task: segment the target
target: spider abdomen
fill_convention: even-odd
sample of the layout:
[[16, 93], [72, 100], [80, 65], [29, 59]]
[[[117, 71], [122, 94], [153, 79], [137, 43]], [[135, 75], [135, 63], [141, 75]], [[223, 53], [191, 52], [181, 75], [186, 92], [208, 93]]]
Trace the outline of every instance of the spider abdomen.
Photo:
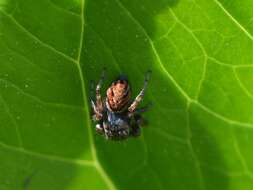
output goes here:
[[118, 112], [121, 111], [126, 107], [129, 102], [131, 93], [130, 88], [130, 86], [127, 80], [126, 79], [122, 79], [122, 77], [112, 83], [111, 85], [107, 90], [107, 100], [108, 109], [112, 110], [110, 111], [114, 111]]

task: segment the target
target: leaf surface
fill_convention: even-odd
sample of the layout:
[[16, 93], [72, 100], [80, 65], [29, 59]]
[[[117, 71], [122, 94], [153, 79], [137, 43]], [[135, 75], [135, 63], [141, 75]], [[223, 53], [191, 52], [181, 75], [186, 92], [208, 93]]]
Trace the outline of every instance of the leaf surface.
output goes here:
[[[229, 189], [253, 189], [253, 165], [252, 156], [253, 100], [253, 71], [252, 67], [253, 55], [253, 27], [252, 23], [253, 5], [251, 0], [241, 1], [214, 0], [210, 1], [200, 0], [160, 0], [154, 1], [148, 0], [96, 0], [70, 0], [0, 0], [0, 156], [0, 189], [62, 189], [80, 190], [85, 189], [203, 189]], [[138, 138], [131, 138], [122, 142], [108, 141], [94, 132], [94, 124], [90, 123], [89, 112], [90, 80], [98, 80], [103, 67], [107, 68], [107, 78], [103, 91], [121, 73], [127, 74], [132, 87], [134, 97], [142, 87], [145, 73], [150, 68], [153, 72], [143, 105], [151, 101], [155, 105], [145, 116], [149, 123], [147, 128], [142, 128], [142, 135]]]

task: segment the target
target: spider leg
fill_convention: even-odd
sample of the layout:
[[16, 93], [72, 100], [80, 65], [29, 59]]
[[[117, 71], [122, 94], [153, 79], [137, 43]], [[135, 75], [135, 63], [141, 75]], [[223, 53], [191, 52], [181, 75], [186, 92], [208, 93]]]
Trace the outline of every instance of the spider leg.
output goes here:
[[152, 103], [150, 103], [144, 107], [136, 109], [133, 113], [129, 113], [131, 114], [128, 116], [133, 118], [133, 122], [131, 126], [132, 126], [131, 129], [132, 127], [131, 134], [132, 136], [136, 137], [140, 136], [141, 132], [141, 129], [140, 128], [144, 126], [147, 126], [147, 120], [146, 120], [142, 117], [141, 113], [148, 111], [152, 105]]
[[151, 71], [149, 70], [146, 75], [143, 88], [142, 88], [140, 92], [137, 96], [133, 102], [129, 107], [128, 110], [130, 113], [135, 111], [137, 107], [143, 98], [145, 93], [145, 91], [147, 87], [149, 79], [150, 79]]
[[139, 127], [146, 127], [148, 123], [148, 121], [139, 114], [135, 114], [137, 115], [134, 115], [134, 119], [136, 123]]
[[141, 135], [141, 130], [139, 124], [136, 122], [135, 121], [133, 125], [132, 125], [130, 134], [135, 137], [137, 137]]
[[109, 126], [108, 122], [104, 121], [102, 123], [104, 131], [104, 132], [106, 139], [109, 139], [112, 135], [111, 131], [109, 130]]
[[129, 114], [129, 118], [130, 117], [134, 115], [137, 115], [148, 111], [153, 105], [151, 101], [150, 103], [145, 106], [140, 108], [137, 108], [133, 111], [135, 112], [130, 112]]
[[92, 110], [94, 113], [96, 109], [96, 105], [95, 105], [93, 97], [94, 97], [94, 92], [93, 94], [94, 90], [94, 82], [92, 79], [90, 82], [90, 101]]
[[102, 117], [102, 115], [97, 108], [96, 104], [94, 102], [93, 98], [92, 98], [94, 94], [93, 91], [94, 93], [94, 83], [93, 79], [90, 83], [90, 100], [92, 111], [92, 119], [95, 121], [99, 121]]
[[103, 103], [102, 98], [100, 93], [101, 87], [105, 79], [105, 67], [102, 72], [101, 78], [100, 79], [96, 87], [96, 104], [97, 110], [101, 113], [103, 110]]
[[92, 110], [94, 115], [92, 115], [92, 119], [95, 121], [100, 121], [101, 120], [103, 116], [101, 112], [97, 110], [97, 108], [93, 100], [91, 100], [91, 104]]

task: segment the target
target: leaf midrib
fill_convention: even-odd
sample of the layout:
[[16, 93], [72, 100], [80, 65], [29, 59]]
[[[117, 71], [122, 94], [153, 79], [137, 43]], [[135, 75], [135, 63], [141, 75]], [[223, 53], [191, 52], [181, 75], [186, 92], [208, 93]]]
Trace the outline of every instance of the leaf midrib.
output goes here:
[[[112, 190], [116, 190], [115, 186], [107, 174], [106, 174], [97, 158], [96, 151], [92, 134], [91, 125], [89, 119], [87, 121], [87, 125], [90, 144], [91, 151], [93, 159], [92, 161], [86, 160], [70, 159], [52, 155], [41, 154], [33, 151], [26, 150], [23, 146], [17, 147], [8, 145], [4, 143], [0, 142], [0, 146], [5, 149], [11, 150], [12, 151], [19, 152], [35, 157], [50, 160], [58, 161], [70, 164], [76, 164], [95, 167], [98, 172], [108, 187], [108, 188]], [[89, 118], [89, 111], [88, 104], [85, 104], [85, 102], [88, 102], [86, 95], [85, 86], [82, 69], [81, 68], [81, 56], [83, 44], [84, 28], [85, 23], [84, 22], [84, 7], [85, 5], [84, 0], [81, 0], [81, 25], [80, 42], [78, 51], [78, 55], [77, 60], [56, 49], [52, 46], [42, 41], [37, 37], [20, 24], [17, 20], [0, 8], [0, 12], [12, 20], [12, 22], [22, 29], [23, 32], [34, 40], [41, 44], [43, 46], [49, 49], [55, 53], [59, 55], [68, 60], [76, 65], [78, 70], [81, 83], [82, 92], [83, 100], [83, 107], [86, 108], [81, 110], [84, 115], [84, 117]], [[45, 102], [34, 96], [29, 94], [29, 96], [34, 97], [37, 101], [42, 102], [46, 104], [53, 105], [57, 105], [77, 108], [74, 106], [62, 104]], [[21, 134], [17, 131], [18, 136]]]
[[[84, 43], [84, 29], [85, 25], [84, 14], [85, 4], [85, 0], [81, 0], [81, 27], [80, 40], [78, 52], [77, 62], [77, 66], [81, 83], [83, 100], [84, 102], [84, 106], [86, 110], [87, 125], [89, 138], [91, 151], [93, 159], [93, 162], [95, 167], [103, 179], [106, 184], [107, 184], [108, 188], [112, 190], [116, 190], [116, 188], [114, 184], [107, 174], [106, 174], [101, 165], [99, 161], [97, 156], [93, 138], [91, 125], [90, 121], [90, 117], [88, 105], [88, 100], [86, 91], [85, 84], [83, 76], [83, 72], [81, 66], [81, 56]], [[85, 103], [86, 101], [86, 105]]]

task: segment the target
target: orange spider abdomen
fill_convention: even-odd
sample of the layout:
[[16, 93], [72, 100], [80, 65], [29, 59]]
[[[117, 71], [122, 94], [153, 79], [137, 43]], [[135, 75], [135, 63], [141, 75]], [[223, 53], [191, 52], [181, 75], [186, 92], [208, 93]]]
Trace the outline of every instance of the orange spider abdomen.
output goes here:
[[119, 79], [111, 84], [107, 91], [107, 103], [112, 111], [116, 111], [118, 112], [123, 110], [129, 102], [131, 93], [129, 83], [128, 84], [127, 80], [123, 80]]

